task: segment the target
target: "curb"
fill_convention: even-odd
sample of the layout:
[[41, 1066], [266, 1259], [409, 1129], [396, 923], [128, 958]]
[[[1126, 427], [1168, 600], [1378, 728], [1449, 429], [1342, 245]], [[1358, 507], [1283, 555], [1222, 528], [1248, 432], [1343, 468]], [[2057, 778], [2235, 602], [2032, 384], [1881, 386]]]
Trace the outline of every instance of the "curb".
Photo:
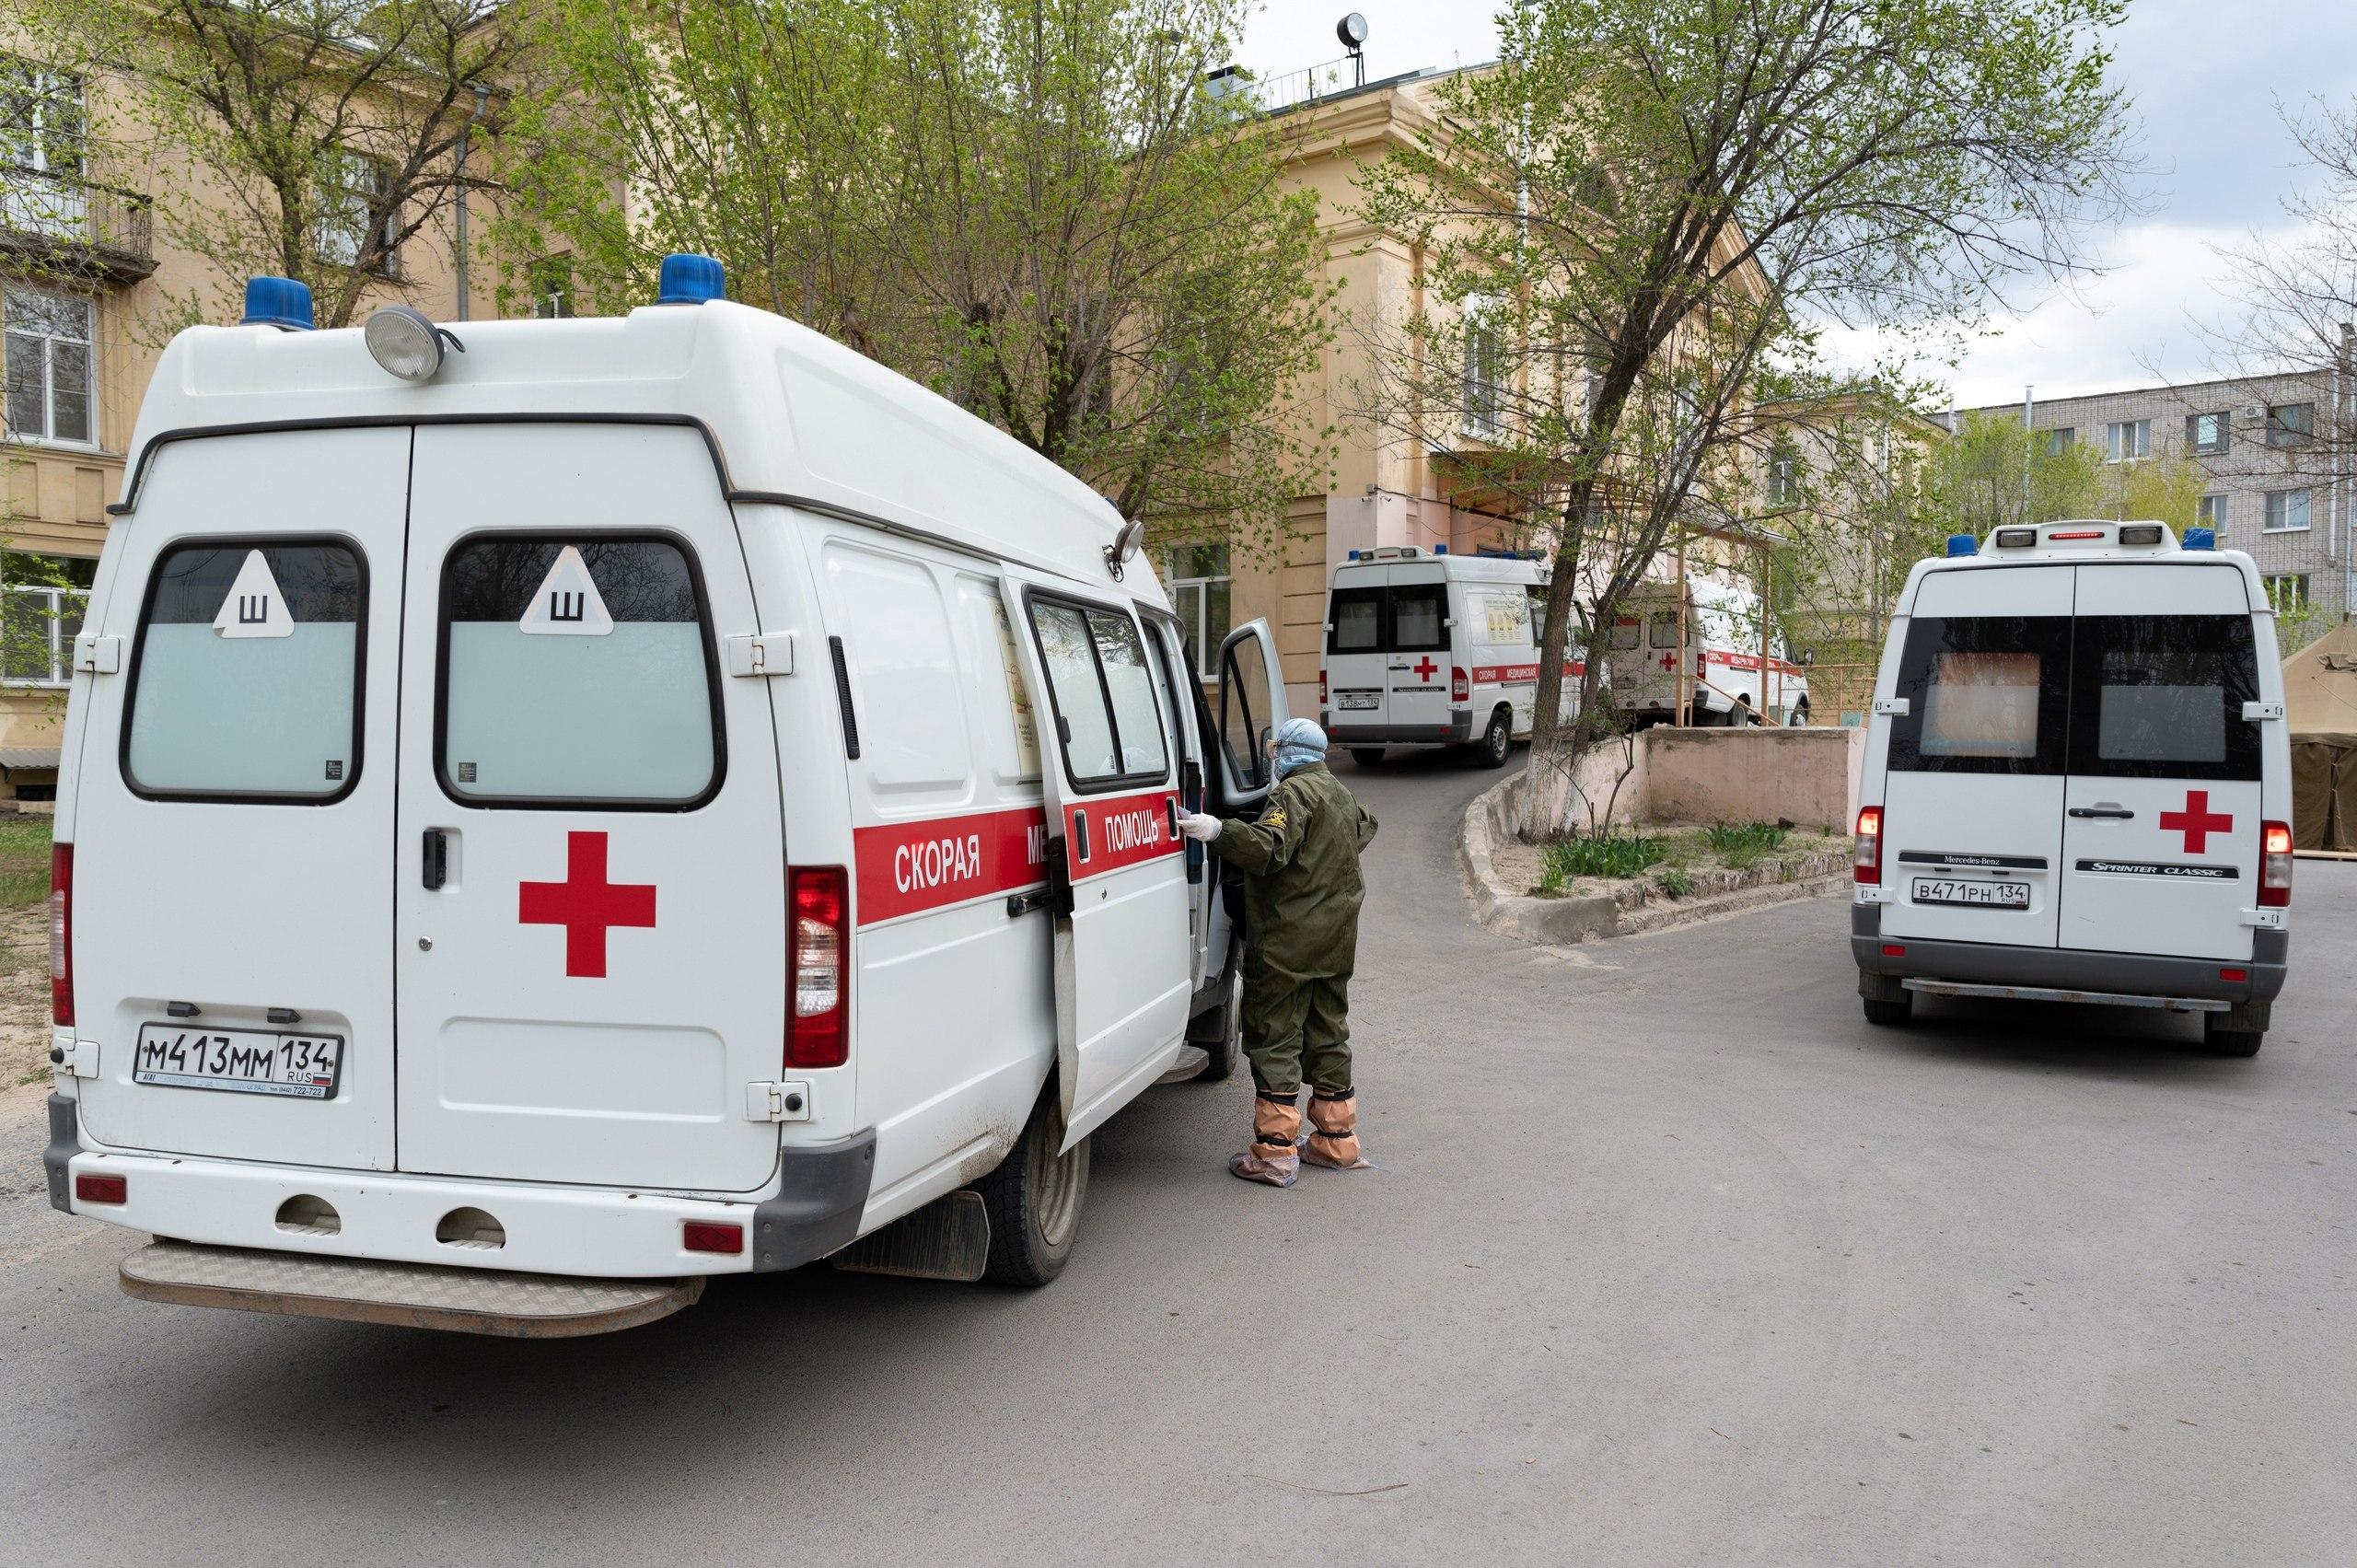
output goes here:
[[1502, 935], [1533, 945], [1564, 945], [1667, 930], [1797, 900], [1829, 895], [1849, 884], [1848, 870], [1780, 882], [1759, 882], [1711, 896], [1624, 911], [1614, 897], [1603, 895], [1546, 900], [1511, 890], [1499, 880], [1494, 863], [1497, 807], [1504, 792], [1526, 775], [1517, 773], [1482, 792], [1464, 809], [1457, 837], [1457, 861], [1478, 923]]

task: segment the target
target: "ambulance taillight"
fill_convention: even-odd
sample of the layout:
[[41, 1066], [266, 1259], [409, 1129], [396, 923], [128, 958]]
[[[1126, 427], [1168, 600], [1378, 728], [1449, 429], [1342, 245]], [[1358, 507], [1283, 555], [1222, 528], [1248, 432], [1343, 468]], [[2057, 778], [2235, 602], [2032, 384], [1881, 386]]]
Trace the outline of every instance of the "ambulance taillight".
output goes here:
[[788, 874], [791, 928], [788, 985], [791, 1009], [784, 1049], [785, 1065], [798, 1069], [840, 1066], [847, 1060], [848, 876], [843, 867], [791, 867]]
[[1881, 858], [1883, 809], [1879, 807], [1865, 807], [1861, 809], [1857, 818], [1853, 865], [1855, 881], [1860, 884], [1878, 886], [1881, 881]]
[[1321, 707], [1326, 706], [1329, 702], [1328, 672], [1322, 667], [1318, 673], [1318, 701]]
[[2277, 821], [2266, 821], [2262, 827], [2262, 856], [2258, 903], [2261, 907], [2287, 908], [2291, 900], [2293, 867], [2293, 838], [2289, 825]]
[[69, 842], [52, 845], [50, 903], [50, 958], [52, 1023], [69, 1028], [75, 1022], [72, 967], [72, 892], [73, 848]]
[[1451, 700], [1457, 703], [1468, 703], [1470, 699], [1470, 685], [1469, 672], [1461, 668], [1454, 668], [1451, 673]]

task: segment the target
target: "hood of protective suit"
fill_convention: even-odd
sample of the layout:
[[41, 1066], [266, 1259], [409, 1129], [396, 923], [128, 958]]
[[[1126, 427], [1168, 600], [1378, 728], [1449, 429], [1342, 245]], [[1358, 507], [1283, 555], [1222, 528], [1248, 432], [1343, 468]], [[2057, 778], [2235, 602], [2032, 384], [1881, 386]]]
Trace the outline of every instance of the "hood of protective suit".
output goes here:
[[1328, 746], [1327, 735], [1315, 722], [1295, 716], [1287, 720], [1276, 732], [1273, 762], [1276, 778], [1282, 779], [1303, 766], [1325, 761]]

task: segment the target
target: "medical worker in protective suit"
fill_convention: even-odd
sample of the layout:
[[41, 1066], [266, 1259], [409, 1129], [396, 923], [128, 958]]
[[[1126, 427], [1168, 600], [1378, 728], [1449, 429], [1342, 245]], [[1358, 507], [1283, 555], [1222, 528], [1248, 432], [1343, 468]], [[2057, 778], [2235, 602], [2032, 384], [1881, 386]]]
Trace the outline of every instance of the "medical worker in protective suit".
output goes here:
[[[1278, 1187], [1293, 1186], [1302, 1159], [1337, 1170], [1366, 1168], [1356, 1134], [1356, 1108], [1347, 1020], [1347, 985], [1354, 967], [1358, 916], [1364, 890], [1358, 860], [1378, 825], [1325, 766], [1327, 738], [1318, 725], [1295, 717], [1275, 730], [1269, 744], [1277, 782], [1257, 821], [1226, 820], [1198, 813], [1180, 818], [1180, 831], [1205, 843], [1246, 876], [1242, 1037], [1256, 1085], [1253, 1142], [1229, 1162], [1232, 1175]], [[1310, 1133], [1303, 1144], [1298, 1097], [1306, 1076], [1311, 1088]]]

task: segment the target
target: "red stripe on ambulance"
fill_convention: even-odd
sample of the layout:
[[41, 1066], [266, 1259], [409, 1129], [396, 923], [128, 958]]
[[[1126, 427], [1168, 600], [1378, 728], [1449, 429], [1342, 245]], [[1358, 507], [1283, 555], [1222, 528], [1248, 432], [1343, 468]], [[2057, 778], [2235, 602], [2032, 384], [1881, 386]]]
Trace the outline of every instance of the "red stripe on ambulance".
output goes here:
[[[1174, 791], [1157, 790], [1142, 794], [1082, 801], [1066, 807], [1066, 853], [1074, 882], [1182, 851], [1184, 845], [1169, 826], [1168, 804], [1178, 799]], [[1083, 830], [1076, 825], [1086, 817], [1085, 839], [1088, 855], [1082, 859]]]
[[[1508, 685], [1536, 683], [1539, 673], [1539, 666], [1534, 663], [1508, 666], [1479, 667], [1471, 671], [1470, 679], [1474, 684], [1502, 684]], [[1585, 673], [1585, 662], [1576, 661], [1564, 665], [1563, 672], [1566, 677], [1577, 678]]]
[[866, 925], [985, 896], [1018, 891], [1045, 883], [1046, 817], [1039, 807], [1019, 807], [999, 811], [859, 828], [854, 834], [859, 924]]

